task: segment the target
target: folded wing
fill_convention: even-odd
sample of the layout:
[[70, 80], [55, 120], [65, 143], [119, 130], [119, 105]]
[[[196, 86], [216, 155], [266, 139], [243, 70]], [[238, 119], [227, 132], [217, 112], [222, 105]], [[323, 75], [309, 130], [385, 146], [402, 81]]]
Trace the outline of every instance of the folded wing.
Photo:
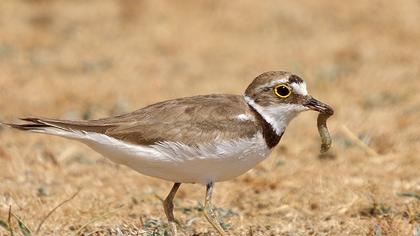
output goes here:
[[78, 134], [89, 132], [104, 134], [108, 136], [131, 144], [148, 145], [166, 141], [184, 143], [182, 144], [191, 145], [210, 142], [216, 139], [246, 138], [253, 137], [259, 131], [255, 120], [247, 105], [241, 96], [231, 95], [208, 95], [204, 96], [189, 97], [171, 100], [151, 105], [133, 112], [118, 116], [95, 120], [81, 121], [75, 121], [40, 118], [23, 118], [24, 124], [7, 124], [10, 126], [18, 129], [62, 136], [76, 139], [84, 136]]

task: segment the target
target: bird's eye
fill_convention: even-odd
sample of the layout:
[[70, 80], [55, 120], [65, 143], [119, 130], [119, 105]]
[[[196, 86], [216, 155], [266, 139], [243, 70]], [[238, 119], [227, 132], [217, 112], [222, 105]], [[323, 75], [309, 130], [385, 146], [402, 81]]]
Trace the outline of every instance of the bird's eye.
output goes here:
[[290, 87], [286, 86], [288, 85], [280, 84], [282, 85], [279, 85], [274, 88], [274, 92], [278, 97], [282, 98], [286, 98], [290, 96], [292, 92]]

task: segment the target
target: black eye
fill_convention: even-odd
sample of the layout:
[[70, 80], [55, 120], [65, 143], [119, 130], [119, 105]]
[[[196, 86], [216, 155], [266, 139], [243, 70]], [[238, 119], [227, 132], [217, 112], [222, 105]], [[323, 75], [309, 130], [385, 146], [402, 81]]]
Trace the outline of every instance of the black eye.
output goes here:
[[286, 98], [291, 95], [291, 89], [286, 85], [282, 85], [284, 84], [280, 85], [279, 85], [274, 88], [274, 91], [277, 96], [282, 98]]

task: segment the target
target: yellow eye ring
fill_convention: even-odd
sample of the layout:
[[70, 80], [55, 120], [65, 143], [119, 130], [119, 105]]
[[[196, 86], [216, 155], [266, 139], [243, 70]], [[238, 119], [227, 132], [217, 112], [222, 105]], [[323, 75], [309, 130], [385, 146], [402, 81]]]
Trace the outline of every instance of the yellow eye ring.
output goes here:
[[288, 86], [284, 84], [279, 84], [281, 85], [277, 85], [274, 89], [274, 93], [279, 97], [282, 98], [286, 98], [290, 96], [292, 92], [291, 88]]

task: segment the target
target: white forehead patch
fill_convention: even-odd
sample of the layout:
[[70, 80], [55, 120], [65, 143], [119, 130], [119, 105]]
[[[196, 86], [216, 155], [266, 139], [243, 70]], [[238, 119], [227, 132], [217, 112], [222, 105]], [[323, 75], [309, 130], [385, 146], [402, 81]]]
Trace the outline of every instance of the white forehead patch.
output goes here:
[[307, 89], [306, 87], [306, 83], [304, 82], [302, 83], [291, 83], [290, 85], [292, 88], [294, 93], [296, 93], [304, 96], [308, 95]]

